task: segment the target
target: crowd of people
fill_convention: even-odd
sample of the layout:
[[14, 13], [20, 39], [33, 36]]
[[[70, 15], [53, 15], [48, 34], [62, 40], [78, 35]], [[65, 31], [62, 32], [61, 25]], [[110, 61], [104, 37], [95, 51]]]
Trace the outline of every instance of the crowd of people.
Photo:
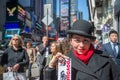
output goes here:
[[118, 42], [118, 35], [117, 31], [113, 30], [111, 30], [109, 34], [110, 42], [105, 44], [102, 44], [102, 42], [98, 42], [97, 38], [94, 35], [93, 37], [93, 33], [92, 24], [87, 21], [83, 20], [79, 20], [75, 21], [70, 30], [67, 31], [68, 37], [61, 40], [57, 40], [50, 43], [49, 44], [48, 36], [43, 36], [42, 39], [42, 43], [38, 45], [34, 48], [32, 46], [32, 42], [30, 41], [26, 42], [26, 44], [25, 45], [21, 37], [22, 36], [20, 36], [16, 34], [12, 37], [10, 41], [9, 46], [4, 52], [2, 56], [1, 63], [1, 65], [5, 68], [5, 72], [12, 71], [14, 71], [20, 73], [24, 73], [26, 68], [28, 69], [28, 79], [31, 80], [32, 80], [31, 75], [31, 69], [33, 64], [36, 63], [37, 63], [39, 70], [39, 80], [57, 80], [58, 78], [58, 73], [57, 75], [58, 69], [58, 60], [60, 59], [64, 60], [65, 59], [71, 59], [71, 80], [120, 80], [120, 54], [120, 45]]

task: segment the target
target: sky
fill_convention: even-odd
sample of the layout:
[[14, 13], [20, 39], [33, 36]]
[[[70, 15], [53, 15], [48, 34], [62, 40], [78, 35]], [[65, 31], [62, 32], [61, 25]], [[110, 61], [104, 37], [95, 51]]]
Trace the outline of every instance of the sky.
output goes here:
[[[87, 1], [85, 0], [78, 0], [78, 10], [83, 12], [83, 19], [88, 20], [89, 18], [88, 10]], [[59, 16], [59, 9], [57, 9], [57, 13]], [[57, 4], [59, 4], [59, 0], [57, 0]], [[59, 5], [56, 7], [59, 8]]]
[[87, 1], [85, 0], [78, 0], [78, 7], [79, 11], [82, 11], [83, 13], [83, 19], [88, 20], [89, 19], [89, 15], [88, 10]]

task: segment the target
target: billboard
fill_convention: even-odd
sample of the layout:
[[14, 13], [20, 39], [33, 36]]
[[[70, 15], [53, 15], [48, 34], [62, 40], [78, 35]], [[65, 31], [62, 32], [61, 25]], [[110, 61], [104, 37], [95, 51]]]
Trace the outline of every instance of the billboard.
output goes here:
[[6, 5], [6, 21], [23, 21], [24, 23], [24, 19], [26, 14], [25, 8], [24, 10], [23, 7], [19, 4], [18, 4], [11, 2], [7, 2]]
[[17, 22], [6, 22], [4, 27], [5, 31], [7, 29], [14, 29], [19, 28], [19, 23]]
[[69, 16], [69, 4], [62, 4], [61, 7], [61, 14], [62, 18], [64, 16]]
[[61, 31], [66, 30], [68, 29], [69, 23], [69, 22], [68, 18], [61, 18], [61, 25], [60, 29]]
[[17, 4], [15, 4], [11, 2], [7, 2], [6, 5], [6, 21], [13, 21], [17, 20], [17, 15], [18, 13], [17, 8]]
[[24, 23], [25, 19], [26, 13], [25, 9], [23, 9], [23, 7], [19, 4], [17, 5], [18, 9], [18, 13], [17, 16], [18, 20], [23, 21]]
[[69, 0], [61, 0], [61, 4], [68, 4]]
[[20, 29], [19, 28], [17, 29], [6, 29], [5, 32], [5, 36], [3, 37], [7, 38], [11, 38], [14, 34], [20, 34]]

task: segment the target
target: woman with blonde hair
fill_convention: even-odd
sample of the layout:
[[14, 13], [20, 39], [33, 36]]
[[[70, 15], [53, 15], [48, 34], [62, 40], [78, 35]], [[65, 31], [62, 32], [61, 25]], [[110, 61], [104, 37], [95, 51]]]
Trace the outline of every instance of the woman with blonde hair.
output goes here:
[[[14, 36], [11, 38], [18, 37], [19, 41], [19, 46], [23, 47], [24, 49], [24, 43], [21, 37], [21, 36], [18, 35], [18, 34], [14, 34], [16, 35], [12, 35]], [[9, 46], [13, 46], [12, 40], [13, 42], [12, 38], [9, 43]]]
[[14, 34], [9, 43], [9, 47], [4, 51], [2, 58], [2, 64], [5, 69], [6, 73], [8, 71], [15, 71], [16, 72], [17, 71], [19, 73], [23, 73], [24, 71], [24, 67], [26, 67], [27, 63], [28, 65], [29, 59], [25, 49], [23, 47], [24, 44], [22, 39], [19, 35], [15, 34], [15, 36]]

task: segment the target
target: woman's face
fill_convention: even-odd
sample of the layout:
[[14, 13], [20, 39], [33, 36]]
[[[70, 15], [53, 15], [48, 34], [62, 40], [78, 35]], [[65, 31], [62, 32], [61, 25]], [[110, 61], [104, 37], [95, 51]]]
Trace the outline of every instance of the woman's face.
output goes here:
[[55, 43], [52, 43], [50, 47], [51, 52], [54, 54], [56, 54], [56, 52], [57, 52]]
[[26, 48], [31, 48], [31, 43], [27, 42], [29, 43], [26, 43]]
[[85, 54], [89, 49], [91, 44], [91, 40], [90, 39], [83, 36], [77, 35], [73, 35], [71, 39], [70, 38], [70, 43], [75, 51], [77, 51], [78, 54]]
[[12, 45], [15, 46], [19, 46], [19, 41], [20, 41], [18, 37], [16, 36], [12, 38]]

